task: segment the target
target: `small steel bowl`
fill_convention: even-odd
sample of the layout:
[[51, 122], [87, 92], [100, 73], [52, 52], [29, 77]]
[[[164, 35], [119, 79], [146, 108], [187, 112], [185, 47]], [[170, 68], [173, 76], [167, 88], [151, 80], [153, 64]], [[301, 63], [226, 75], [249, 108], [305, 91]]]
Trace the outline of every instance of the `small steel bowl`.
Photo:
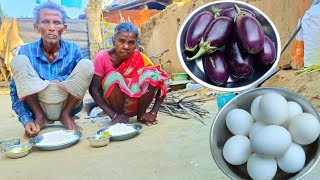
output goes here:
[[96, 135], [92, 136], [91, 136], [87, 138], [87, 139], [92, 147], [102, 147], [108, 145], [110, 141], [110, 135], [109, 137], [99, 138], [102, 136]]
[[[241, 92], [256, 87], [276, 72], [277, 65], [280, 60], [281, 45], [280, 38], [279, 34], [275, 26], [268, 16], [264, 14], [261, 10], [247, 3], [241, 1], [227, 0], [222, 1], [216, 1], [208, 3], [200, 7], [195, 10], [186, 18], [181, 26], [177, 36], [176, 47], [178, 56], [181, 64], [184, 69], [189, 75], [192, 79], [196, 81], [202, 85], [207, 87], [218, 91], [229, 92]], [[187, 58], [191, 54], [185, 50], [185, 41], [188, 28], [195, 17], [200, 13], [204, 11], [211, 11], [215, 9], [221, 10], [227, 8], [234, 7], [234, 4], [237, 4], [241, 8], [245, 8], [253, 12], [256, 16], [256, 18], [261, 24], [265, 34], [269, 37], [274, 44], [276, 49], [276, 58], [275, 62], [271, 65], [265, 66], [257, 66], [251, 75], [251, 76], [245, 79], [234, 79], [230, 74], [228, 81], [224, 86], [220, 86], [214, 85], [211, 81], [206, 75], [204, 71], [202, 62], [201, 57], [193, 61], [188, 61]], [[223, 48], [220, 50], [224, 51]]]
[[0, 150], [6, 148], [4, 147], [15, 145], [19, 145], [20, 143], [20, 139], [16, 139], [12, 138], [13, 139], [9, 139], [1, 140], [0, 143]]
[[30, 144], [22, 144], [18, 145], [14, 145], [8, 146], [3, 149], [2, 150], [3, 153], [9, 158], [10, 158], [14, 159], [23, 157], [27, 155], [31, 152], [32, 145]]
[[[285, 88], [267, 87], [261, 87], [241, 93], [231, 100], [220, 110], [216, 116], [211, 128], [210, 137], [210, 146], [212, 155], [215, 161], [218, 166], [226, 175], [232, 179], [242, 180], [243, 179], [251, 179], [247, 171], [246, 164], [241, 165], [237, 166], [231, 165], [224, 160], [223, 153], [223, 147], [226, 141], [232, 136], [231, 132], [227, 129], [226, 122], [226, 117], [228, 113], [233, 109], [240, 108], [250, 112], [251, 104], [254, 99], [258, 96], [265, 94], [269, 92], [275, 92], [283, 96], [288, 101], [294, 101], [298, 103], [302, 108], [304, 112], [313, 114], [320, 122], [320, 117], [317, 111], [310, 101], [306, 99], [300, 94]], [[320, 138], [319, 138], [311, 144], [303, 146], [306, 156], [306, 161], [304, 166], [299, 172], [295, 173], [286, 173], [279, 169], [273, 179], [280, 179], [278, 180], [287, 179], [294, 180], [302, 178], [314, 168], [319, 160], [320, 156]]]

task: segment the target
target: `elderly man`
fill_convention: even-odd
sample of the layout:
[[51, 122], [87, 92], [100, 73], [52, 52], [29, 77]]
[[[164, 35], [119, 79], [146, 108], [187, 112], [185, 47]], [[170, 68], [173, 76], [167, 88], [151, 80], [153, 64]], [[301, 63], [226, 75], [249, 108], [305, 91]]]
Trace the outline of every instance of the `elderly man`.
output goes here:
[[34, 28], [38, 34], [41, 34], [41, 40], [22, 46], [19, 50], [18, 55], [12, 60], [11, 65], [13, 76], [10, 86], [13, 110], [17, 113], [19, 120], [23, 125], [25, 129], [25, 133], [28, 137], [32, 137], [38, 134], [41, 128], [49, 121], [54, 121], [58, 120], [68, 129], [81, 130], [81, 127], [77, 125], [71, 117], [82, 109], [82, 99], [90, 84], [94, 71], [93, 63], [89, 60], [83, 59], [80, 49], [76, 44], [62, 40], [61, 35], [66, 31], [67, 27], [66, 22], [67, 16], [65, 11], [57, 4], [51, 2], [47, 2], [41, 4], [34, 9], [34, 17], [35, 19]]

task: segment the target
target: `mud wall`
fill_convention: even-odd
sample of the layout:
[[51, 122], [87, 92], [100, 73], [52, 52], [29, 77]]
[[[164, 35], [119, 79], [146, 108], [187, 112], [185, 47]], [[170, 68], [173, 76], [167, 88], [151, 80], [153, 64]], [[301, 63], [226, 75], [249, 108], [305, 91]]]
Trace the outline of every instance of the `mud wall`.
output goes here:
[[140, 10], [127, 10], [115, 11], [104, 13], [103, 14], [105, 21], [112, 23], [114, 23], [119, 24], [121, 19], [120, 14], [121, 12], [121, 15], [124, 21], [129, 21], [133, 23], [139, 28], [141, 28], [141, 25], [149, 19], [149, 18], [160, 11], [156, 10], [147, 10], [144, 9]]
[[[181, 2], [176, 2], [169, 6], [162, 12], [151, 17], [150, 20], [143, 24], [141, 28], [141, 40], [142, 46], [145, 48], [144, 53], [150, 56], [157, 54], [169, 48], [169, 52], [163, 55], [162, 60], [170, 59], [172, 64], [167, 64], [163, 66], [166, 71], [171, 74], [172, 73], [184, 72], [184, 71], [179, 61], [176, 50], [176, 40], [179, 28], [189, 14], [198, 7], [210, 2], [214, 0], [191, 0], [185, 3]], [[298, 20], [310, 6], [313, 1], [314, 0], [245, 0], [245, 2], [252, 4], [261, 10], [273, 21], [279, 32], [281, 39], [281, 44], [284, 45], [293, 31], [295, 30]], [[279, 66], [290, 63], [290, 56], [293, 43], [292, 42], [285, 52], [281, 56]], [[157, 60], [153, 60], [156, 65], [160, 62]]]

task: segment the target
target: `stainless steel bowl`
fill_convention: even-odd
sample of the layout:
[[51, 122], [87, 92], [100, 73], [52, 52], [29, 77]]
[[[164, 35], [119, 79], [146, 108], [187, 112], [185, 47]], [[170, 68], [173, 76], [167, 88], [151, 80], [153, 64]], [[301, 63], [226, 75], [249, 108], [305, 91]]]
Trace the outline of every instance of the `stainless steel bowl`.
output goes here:
[[16, 139], [12, 138], [13, 139], [9, 139], [1, 140], [0, 143], [0, 150], [8, 146], [17, 145], [21, 144], [20, 143], [20, 139]]
[[31, 152], [32, 145], [30, 144], [25, 144], [21, 145], [15, 145], [7, 146], [6, 148], [2, 149], [2, 152], [9, 158], [10, 158], [14, 159], [23, 157], [27, 155]]
[[[185, 20], [180, 29], [177, 37], [176, 46], [179, 59], [184, 69], [194, 80], [203, 85], [209, 88], [220, 91], [231, 92], [239, 92], [247, 90], [256, 87], [264, 81], [269, 77], [276, 72], [277, 65], [280, 59], [281, 43], [279, 34], [275, 26], [269, 18], [261, 11], [255, 7], [249, 4], [244, 2], [238, 1], [224, 0], [226, 1], [217, 1], [203, 5], [192, 12]], [[226, 85], [222, 86], [217, 86], [211, 83], [211, 82], [206, 76], [204, 72], [202, 62], [200, 57], [194, 61], [187, 61], [187, 53], [185, 50], [185, 41], [187, 30], [190, 24], [195, 17], [195, 16], [204, 11], [207, 10], [211, 11], [213, 9], [223, 9], [233, 7], [235, 3], [241, 8], [245, 8], [250, 10], [255, 13], [257, 18], [263, 27], [265, 34], [274, 42], [276, 49], [276, 60], [272, 65], [268, 66], [262, 66], [257, 67], [253, 73], [249, 78], [241, 80], [237, 80], [230, 76]]]
[[87, 139], [92, 147], [100, 147], [108, 145], [110, 141], [110, 136], [108, 137], [102, 138], [101, 139], [99, 135], [93, 135], [95, 136], [91, 136], [87, 138]]
[[[220, 110], [216, 116], [211, 128], [210, 139], [210, 146], [212, 155], [216, 163], [221, 170], [229, 177], [233, 179], [251, 179], [247, 173], [246, 164], [238, 166], [231, 165], [226, 162], [223, 157], [223, 147], [226, 141], [232, 136], [231, 132], [227, 129], [226, 124], [226, 116], [229, 111], [236, 108], [240, 108], [250, 112], [251, 103], [257, 96], [262, 95], [269, 92], [275, 92], [280, 94], [288, 100], [286, 101], [294, 101], [298, 103], [303, 108], [303, 112], [307, 112], [313, 114], [320, 122], [320, 117], [317, 111], [311, 102], [310, 102], [301, 95], [295, 92], [288, 89], [272, 87], [265, 87], [261, 88], [258, 88], [244, 92], [238, 95], [230, 101]], [[303, 147], [306, 153], [306, 161], [304, 166], [302, 170], [297, 173], [290, 174], [282, 171], [278, 168], [277, 174], [273, 179], [300, 179], [304, 176], [314, 168], [319, 160], [320, 154], [320, 137], [316, 141], [311, 144]]]

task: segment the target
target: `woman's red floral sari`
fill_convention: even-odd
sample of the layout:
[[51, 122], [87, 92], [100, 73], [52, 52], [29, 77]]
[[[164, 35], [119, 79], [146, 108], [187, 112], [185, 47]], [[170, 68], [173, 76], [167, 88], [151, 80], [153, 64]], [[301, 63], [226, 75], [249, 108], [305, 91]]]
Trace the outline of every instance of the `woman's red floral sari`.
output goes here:
[[118, 84], [122, 92], [126, 94], [127, 96], [125, 103], [124, 110], [126, 115], [131, 116], [136, 115], [138, 103], [138, 99], [146, 92], [149, 84], [153, 86], [157, 89], [161, 89], [161, 93], [160, 97], [166, 95], [167, 89], [165, 82], [168, 78], [168, 75], [165, 73], [158, 67], [153, 66], [149, 58], [137, 50], [135, 50], [129, 59], [125, 60], [116, 70], [112, 67], [106, 67], [112, 65], [110, 61], [109, 54], [101, 56], [105, 58], [96, 58], [94, 63], [96, 70], [96, 74], [100, 76], [104, 75], [102, 83], [104, 99], [110, 104], [108, 98], [113, 89], [114, 85]]

